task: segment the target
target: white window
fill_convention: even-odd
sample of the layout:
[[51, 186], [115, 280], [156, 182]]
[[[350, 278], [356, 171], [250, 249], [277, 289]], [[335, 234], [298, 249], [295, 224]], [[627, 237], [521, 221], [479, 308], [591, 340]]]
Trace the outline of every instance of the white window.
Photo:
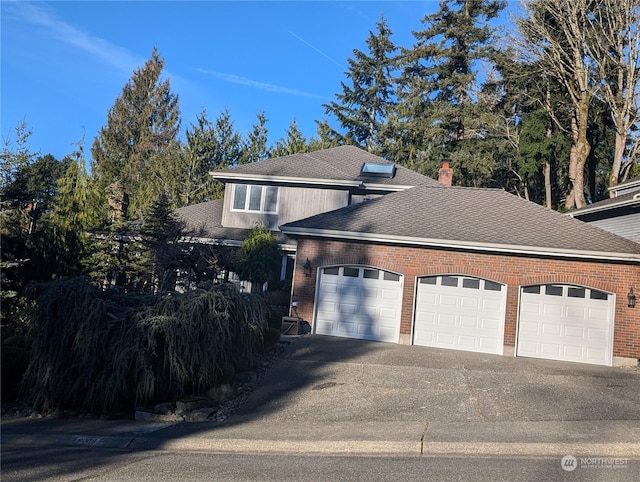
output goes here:
[[277, 213], [278, 197], [278, 187], [270, 186], [249, 185], [237, 184], [234, 187], [234, 196], [232, 206], [232, 210], [237, 211], [243, 211], [265, 213]]

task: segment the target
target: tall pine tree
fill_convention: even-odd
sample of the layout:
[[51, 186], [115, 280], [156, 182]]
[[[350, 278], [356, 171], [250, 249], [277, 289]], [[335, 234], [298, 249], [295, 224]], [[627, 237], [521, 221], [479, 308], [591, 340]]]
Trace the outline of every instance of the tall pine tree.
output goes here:
[[[340, 126], [340, 131], [333, 131], [334, 135], [340, 136], [348, 143], [352, 143], [377, 154], [383, 154], [384, 136], [389, 111], [393, 108], [395, 96], [395, 87], [394, 74], [398, 49], [391, 40], [392, 31], [388, 26], [383, 16], [376, 25], [376, 32], [369, 31], [369, 36], [366, 40], [368, 53], [353, 49], [354, 58], [348, 59], [349, 68], [346, 75], [351, 85], [341, 82], [342, 93], [335, 95], [336, 100], [324, 105], [326, 114], [336, 118]], [[320, 129], [326, 129], [327, 125], [321, 125]]]
[[92, 172], [102, 192], [106, 192], [106, 187], [119, 180], [130, 197], [131, 215], [140, 215], [159, 191], [163, 183], [159, 179], [159, 167], [164, 163], [171, 163], [177, 146], [176, 140], [180, 125], [178, 96], [171, 92], [169, 80], [160, 79], [165, 62], [154, 47], [151, 57], [143, 67], [135, 70], [131, 79], [123, 88], [122, 92], [108, 113], [107, 122], [94, 141], [91, 151], [93, 159]]
[[487, 22], [497, 17], [506, 4], [501, 0], [445, 0], [440, 3], [440, 11], [421, 19], [425, 29], [412, 33], [417, 41], [411, 49], [402, 49], [402, 73], [399, 80], [397, 128], [402, 138], [397, 141], [398, 148], [406, 151], [396, 156], [420, 166], [420, 170], [434, 176], [442, 160], [451, 160], [456, 173], [455, 181], [468, 185], [483, 185], [490, 179], [494, 162], [487, 144], [482, 141], [491, 135], [495, 119], [486, 115], [492, 108], [479, 97], [480, 87], [478, 76], [479, 62], [491, 60], [491, 45], [493, 30]]

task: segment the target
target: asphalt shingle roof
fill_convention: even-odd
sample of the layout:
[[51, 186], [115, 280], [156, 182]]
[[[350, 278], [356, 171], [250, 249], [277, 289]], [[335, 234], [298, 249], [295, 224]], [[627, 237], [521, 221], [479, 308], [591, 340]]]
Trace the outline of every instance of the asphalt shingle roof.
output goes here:
[[384, 239], [410, 238], [414, 240], [442, 240], [453, 244], [458, 242], [468, 247], [486, 245], [525, 247], [527, 251], [550, 252], [564, 250], [606, 253], [620, 253], [640, 255], [640, 244], [626, 239], [560, 213], [548, 209], [501, 190], [448, 187], [418, 187], [286, 224], [282, 228], [287, 234], [303, 234], [307, 229], [319, 235], [318, 230], [371, 235]]
[[438, 181], [398, 165], [394, 178], [360, 176], [360, 170], [364, 162], [393, 164], [389, 161], [354, 146], [340, 146], [333, 148], [306, 153], [300, 153], [266, 160], [222, 170], [212, 172], [213, 178], [227, 174], [253, 176], [267, 176], [275, 178], [293, 178], [323, 180], [362, 181], [366, 183], [376, 184], [406, 186], [417, 186], [421, 185], [442, 186]]

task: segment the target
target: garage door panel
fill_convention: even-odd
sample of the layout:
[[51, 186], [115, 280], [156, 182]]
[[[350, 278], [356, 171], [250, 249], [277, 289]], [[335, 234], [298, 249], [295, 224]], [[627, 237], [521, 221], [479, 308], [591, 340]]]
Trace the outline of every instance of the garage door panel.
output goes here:
[[465, 328], [470, 328], [474, 329], [478, 327], [478, 325], [479, 321], [477, 317], [469, 317], [461, 316], [460, 319], [459, 326]]
[[545, 304], [540, 307], [542, 308], [541, 313], [546, 316], [563, 316], [563, 306], [561, 305], [557, 305], [549, 303]]
[[600, 360], [603, 364], [605, 363], [607, 359], [607, 355], [606, 350], [594, 349], [587, 349], [586, 351], [586, 355], [588, 359], [593, 360]]
[[353, 303], [340, 303], [339, 306], [339, 313], [342, 314], [356, 314], [358, 311], [358, 305]]
[[568, 338], [577, 338], [581, 340], [585, 339], [585, 331], [584, 327], [573, 326], [567, 325], [569, 326], [565, 326], [564, 332], [564, 336]]
[[483, 330], [487, 330], [496, 331], [502, 329], [502, 325], [499, 319], [495, 318], [483, 318], [480, 322], [480, 328]]
[[356, 331], [356, 327], [355, 323], [341, 322], [336, 322], [336, 324], [337, 332], [341, 335], [351, 335], [355, 333]]
[[584, 320], [588, 317], [588, 311], [585, 307], [581, 307], [569, 306], [568, 305], [566, 314], [567, 318], [572, 318]]
[[449, 326], [451, 327], [456, 325], [456, 317], [455, 315], [445, 314], [440, 314], [437, 318], [437, 325], [442, 325]]
[[481, 304], [481, 300], [477, 297], [467, 296], [460, 296], [460, 307], [466, 309], [477, 310], [482, 308]]
[[520, 325], [520, 332], [523, 333], [537, 334], [540, 331], [541, 327], [538, 323], [532, 322], [521, 322]]
[[458, 276], [435, 276], [437, 277], [419, 278], [416, 287], [413, 344], [479, 352], [501, 354], [504, 332], [505, 291], [501, 285], [477, 278]]
[[540, 348], [542, 354], [548, 357], [558, 357], [562, 353], [561, 346], [556, 343], [541, 343]]
[[501, 299], [483, 299], [482, 302], [482, 309], [485, 311], [497, 312], [500, 310], [501, 304]]
[[328, 295], [332, 294], [337, 295], [339, 292], [339, 285], [335, 283], [327, 283], [329, 282], [325, 283], [321, 286], [321, 291], [323, 294]]
[[457, 296], [445, 295], [440, 295], [438, 305], [443, 306], [456, 307], [458, 304], [458, 298]]
[[606, 330], [600, 329], [587, 329], [587, 339], [590, 340], [595, 343], [605, 342], [607, 339], [607, 334]]
[[457, 344], [461, 347], [467, 348], [468, 349], [472, 349], [476, 347], [476, 342], [478, 341], [476, 337], [466, 336], [459, 336], [457, 340]]
[[444, 347], [453, 347], [455, 344], [456, 338], [454, 335], [446, 333], [437, 333], [436, 332], [435, 337], [436, 342]]
[[540, 311], [540, 305], [536, 303], [532, 303], [524, 302], [525, 301], [521, 302], [521, 309], [520, 311], [522, 315], [527, 314], [537, 315]]
[[397, 312], [395, 309], [391, 308], [381, 307], [379, 310], [379, 314], [380, 318], [384, 320], [388, 320], [391, 323], [395, 323], [395, 320], [397, 316]]
[[[548, 323], [542, 323], [541, 326], [541, 334], [543, 335], [556, 337], [562, 335], [563, 329], [561, 325], [553, 323], [554, 324]], [[537, 333], [539, 330], [534, 331]], [[532, 325], [536, 325], [533, 322]]]
[[[518, 326], [516, 355], [595, 364], [611, 365], [612, 359], [614, 298], [605, 293], [585, 288], [563, 285], [544, 286], [540, 285], [539, 289], [527, 287], [521, 289], [521, 296]], [[549, 296], [548, 292], [559, 293], [561, 296]]]
[[496, 339], [480, 338], [479, 342], [480, 341], [479, 345], [482, 349], [490, 351], [493, 350], [497, 350], [501, 347], [498, 347]]
[[381, 299], [387, 301], [395, 303], [396, 302], [400, 299], [401, 294], [397, 289], [383, 288], [381, 291]]

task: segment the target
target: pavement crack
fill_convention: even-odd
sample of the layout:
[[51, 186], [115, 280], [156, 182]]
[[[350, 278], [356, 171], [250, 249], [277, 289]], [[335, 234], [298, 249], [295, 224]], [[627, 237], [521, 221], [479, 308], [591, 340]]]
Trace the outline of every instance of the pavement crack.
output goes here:
[[426, 435], [429, 428], [429, 422], [427, 421], [425, 425], [425, 427], [421, 435], [420, 444], [420, 455], [422, 458], [424, 451], [424, 440]]

